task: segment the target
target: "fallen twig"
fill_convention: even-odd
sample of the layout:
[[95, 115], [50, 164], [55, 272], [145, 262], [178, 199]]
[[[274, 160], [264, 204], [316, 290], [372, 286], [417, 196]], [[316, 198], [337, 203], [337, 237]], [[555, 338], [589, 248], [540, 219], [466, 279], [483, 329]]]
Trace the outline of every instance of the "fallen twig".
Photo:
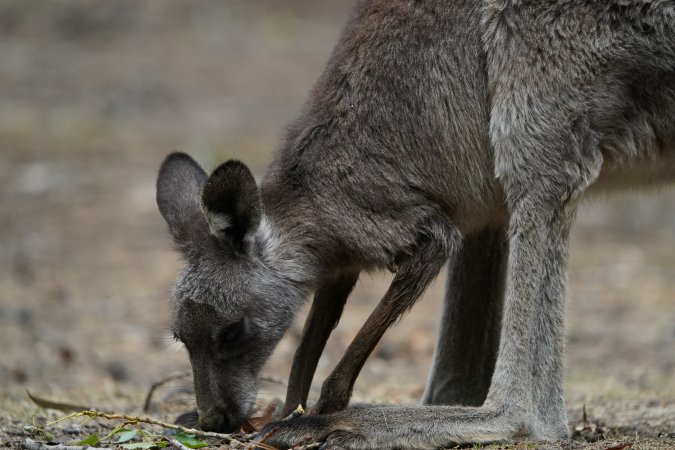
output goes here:
[[583, 404], [582, 415], [582, 423], [584, 427], [588, 425], [587, 415], [586, 408], [586, 404]]
[[258, 441], [251, 443], [257, 447], [267, 450], [277, 450], [273, 447], [265, 443], [265, 441], [279, 429], [275, 428], [274, 428], [264, 435], [258, 440]]
[[29, 450], [84, 450], [82, 449], [91, 450], [113, 450], [109, 448], [104, 448], [92, 447], [87, 445], [83, 446], [70, 446], [62, 444], [54, 444], [52, 445], [42, 442], [35, 441], [27, 437], [24, 442], [24, 447]]
[[148, 412], [152, 399], [152, 397], [156, 389], [171, 381], [187, 377], [191, 375], [191, 372], [181, 372], [183, 373], [174, 374], [170, 375], [163, 379], [156, 382], [151, 385], [146, 397], [143, 408], [143, 412]]
[[96, 418], [104, 418], [110, 420], [122, 420], [131, 425], [139, 423], [145, 423], [159, 426], [165, 428], [178, 430], [188, 434], [202, 437], [218, 439], [233, 444], [243, 444], [232, 436], [232, 434], [228, 434], [212, 432], [207, 432], [157, 420], [152, 418], [126, 415], [122, 414], [111, 414], [93, 410], [85, 410], [80, 412], [72, 414], [47, 424], [49, 426], [62, 421], [72, 419], [79, 417], [86, 416], [91, 419]]
[[[135, 425], [142, 423], [158, 426], [167, 429], [173, 429], [188, 434], [205, 438], [217, 439], [233, 446], [242, 446], [246, 448], [260, 448], [266, 450], [277, 450], [264, 442], [276, 429], [261, 438], [257, 443], [254, 439], [259, 437], [259, 433], [243, 434], [239, 433], [229, 434], [203, 431], [157, 420], [152, 418], [122, 414], [107, 413], [95, 410], [84, 410], [69, 415], [49, 423], [45, 426], [50, 426], [66, 420], [87, 417], [86, 421], [101, 418], [109, 420], [123, 420], [125, 425]], [[107, 450], [88, 446], [68, 446], [61, 444], [50, 445], [27, 438], [24, 446], [29, 450]], [[310, 450], [320, 447], [320, 443], [314, 442], [293, 447], [293, 450]], [[189, 450], [186, 446], [174, 438], [168, 438], [170, 444], [179, 450]], [[288, 418], [296, 418], [305, 411], [299, 406]]]

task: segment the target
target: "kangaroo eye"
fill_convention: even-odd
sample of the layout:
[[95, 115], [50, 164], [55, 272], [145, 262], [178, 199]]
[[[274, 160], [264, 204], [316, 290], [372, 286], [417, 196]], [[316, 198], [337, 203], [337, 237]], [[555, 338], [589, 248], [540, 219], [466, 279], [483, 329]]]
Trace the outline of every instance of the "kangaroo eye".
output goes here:
[[244, 317], [238, 321], [223, 328], [218, 335], [217, 339], [219, 344], [224, 345], [230, 345], [237, 342], [242, 339], [246, 332], [246, 323]]

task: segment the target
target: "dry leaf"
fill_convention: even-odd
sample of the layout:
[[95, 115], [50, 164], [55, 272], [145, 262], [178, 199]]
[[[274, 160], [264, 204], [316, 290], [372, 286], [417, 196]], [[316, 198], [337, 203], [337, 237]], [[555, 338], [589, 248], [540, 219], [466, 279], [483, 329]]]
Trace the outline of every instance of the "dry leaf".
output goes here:
[[32, 395], [30, 391], [26, 390], [28, 397], [37, 405], [43, 408], [48, 409], [53, 409], [62, 411], [67, 412], [76, 412], [90, 409], [90, 407], [86, 406], [64, 403], [48, 400]]
[[266, 424], [272, 421], [274, 413], [276, 409], [275, 404], [270, 404], [263, 410], [261, 415], [257, 416], [251, 417], [245, 420], [241, 427], [243, 432], [249, 433], [258, 431]]
[[614, 446], [610, 447], [604, 450], [622, 450], [626, 448], [630, 447], [634, 444], [632, 443], [623, 443], [625, 444], [621, 444]]

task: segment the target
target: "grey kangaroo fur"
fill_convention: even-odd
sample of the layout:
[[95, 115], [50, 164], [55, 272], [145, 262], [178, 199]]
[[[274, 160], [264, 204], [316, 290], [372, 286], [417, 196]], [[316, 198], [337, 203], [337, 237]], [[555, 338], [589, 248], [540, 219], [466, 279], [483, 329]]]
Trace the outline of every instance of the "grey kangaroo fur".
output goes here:
[[[292, 369], [285, 410], [305, 401], [318, 358], [360, 272], [391, 268], [397, 273], [389, 289], [325, 384], [312, 414], [268, 425], [270, 445], [289, 446], [309, 438], [347, 449], [433, 448], [455, 443], [483, 442], [523, 438], [552, 441], [569, 437], [563, 391], [564, 313], [565, 278], [570, 229], [579, 201], [590, 194], [616, 189], [671, 184], [675, 179], [675, 2], [663, 0], [455, 0], [373, 0], [359, 1], [300, 118], [290, 128], [259, 188], [243, 163], [227, 161], [209, 176], [187, 154], [172, 154], [164, 161], [158, 180], [156, 201], [187, 264], [174, 289], [174, 331], [188, 350], [194, 372], [200, 427], [209, 430], [234, 430], [253, 407], [259, 370], [308, 297], [314, 292], [313, 304]], [[448, 259], [450, 272], [435, 360], [421, 405], [346, 408], [357, 373], [384, 331], [414, 303]]]

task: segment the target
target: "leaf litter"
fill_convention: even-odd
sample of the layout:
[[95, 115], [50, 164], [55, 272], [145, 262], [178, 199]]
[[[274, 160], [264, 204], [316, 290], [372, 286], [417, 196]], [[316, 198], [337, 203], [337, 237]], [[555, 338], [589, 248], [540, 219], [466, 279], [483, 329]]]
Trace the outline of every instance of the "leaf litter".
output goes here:
[[[269, 404], [257, 415], [246, 419], [237, 433], [222, 433], [208, 432], [158, 420], [150, 417], [136, 416], [107, 412], [86, 408], [70, 414], [48, 423], [26, 426], [24, 430], [35, 436], [44, 438], [47, 442], [41, 442], [26, 438], [24, 445], [30, 450], [92, 450], [99, 444], [109, 448], [113, 447], [129, 450], [139, 450], [170, 447], [176, 447], [180, 450], [195, 449], [226, 444], [232, 448], [275, 450], [277, 449], [264, 442], [268, 436], [259, 436], [258, 432], [268, 423], [275, 419], [276, 404]], [[94, 431], [84, 438], [71, 444], [57, 443], [53, 435], [47, 428], [63, 421], [81, 419], [80, 426], [95, 419], [123, 422], [102, 438]], [[29, 398], [37, 405], [43, 408], [70, 412], [77, 409], [78, 405], [48, 400], [27, 391]], [[311, 443], [295, 447], [296, 450], [307, 450], [319, 447], [319, 443]], [[305, 413], [301, 405], [284, 420], [297, 417]], [[153, 433], [146, 428], [152, 426], [163, 428], [164, 434]], [[172, 436], [166, 436], [166, 430], [178, 431]]]

